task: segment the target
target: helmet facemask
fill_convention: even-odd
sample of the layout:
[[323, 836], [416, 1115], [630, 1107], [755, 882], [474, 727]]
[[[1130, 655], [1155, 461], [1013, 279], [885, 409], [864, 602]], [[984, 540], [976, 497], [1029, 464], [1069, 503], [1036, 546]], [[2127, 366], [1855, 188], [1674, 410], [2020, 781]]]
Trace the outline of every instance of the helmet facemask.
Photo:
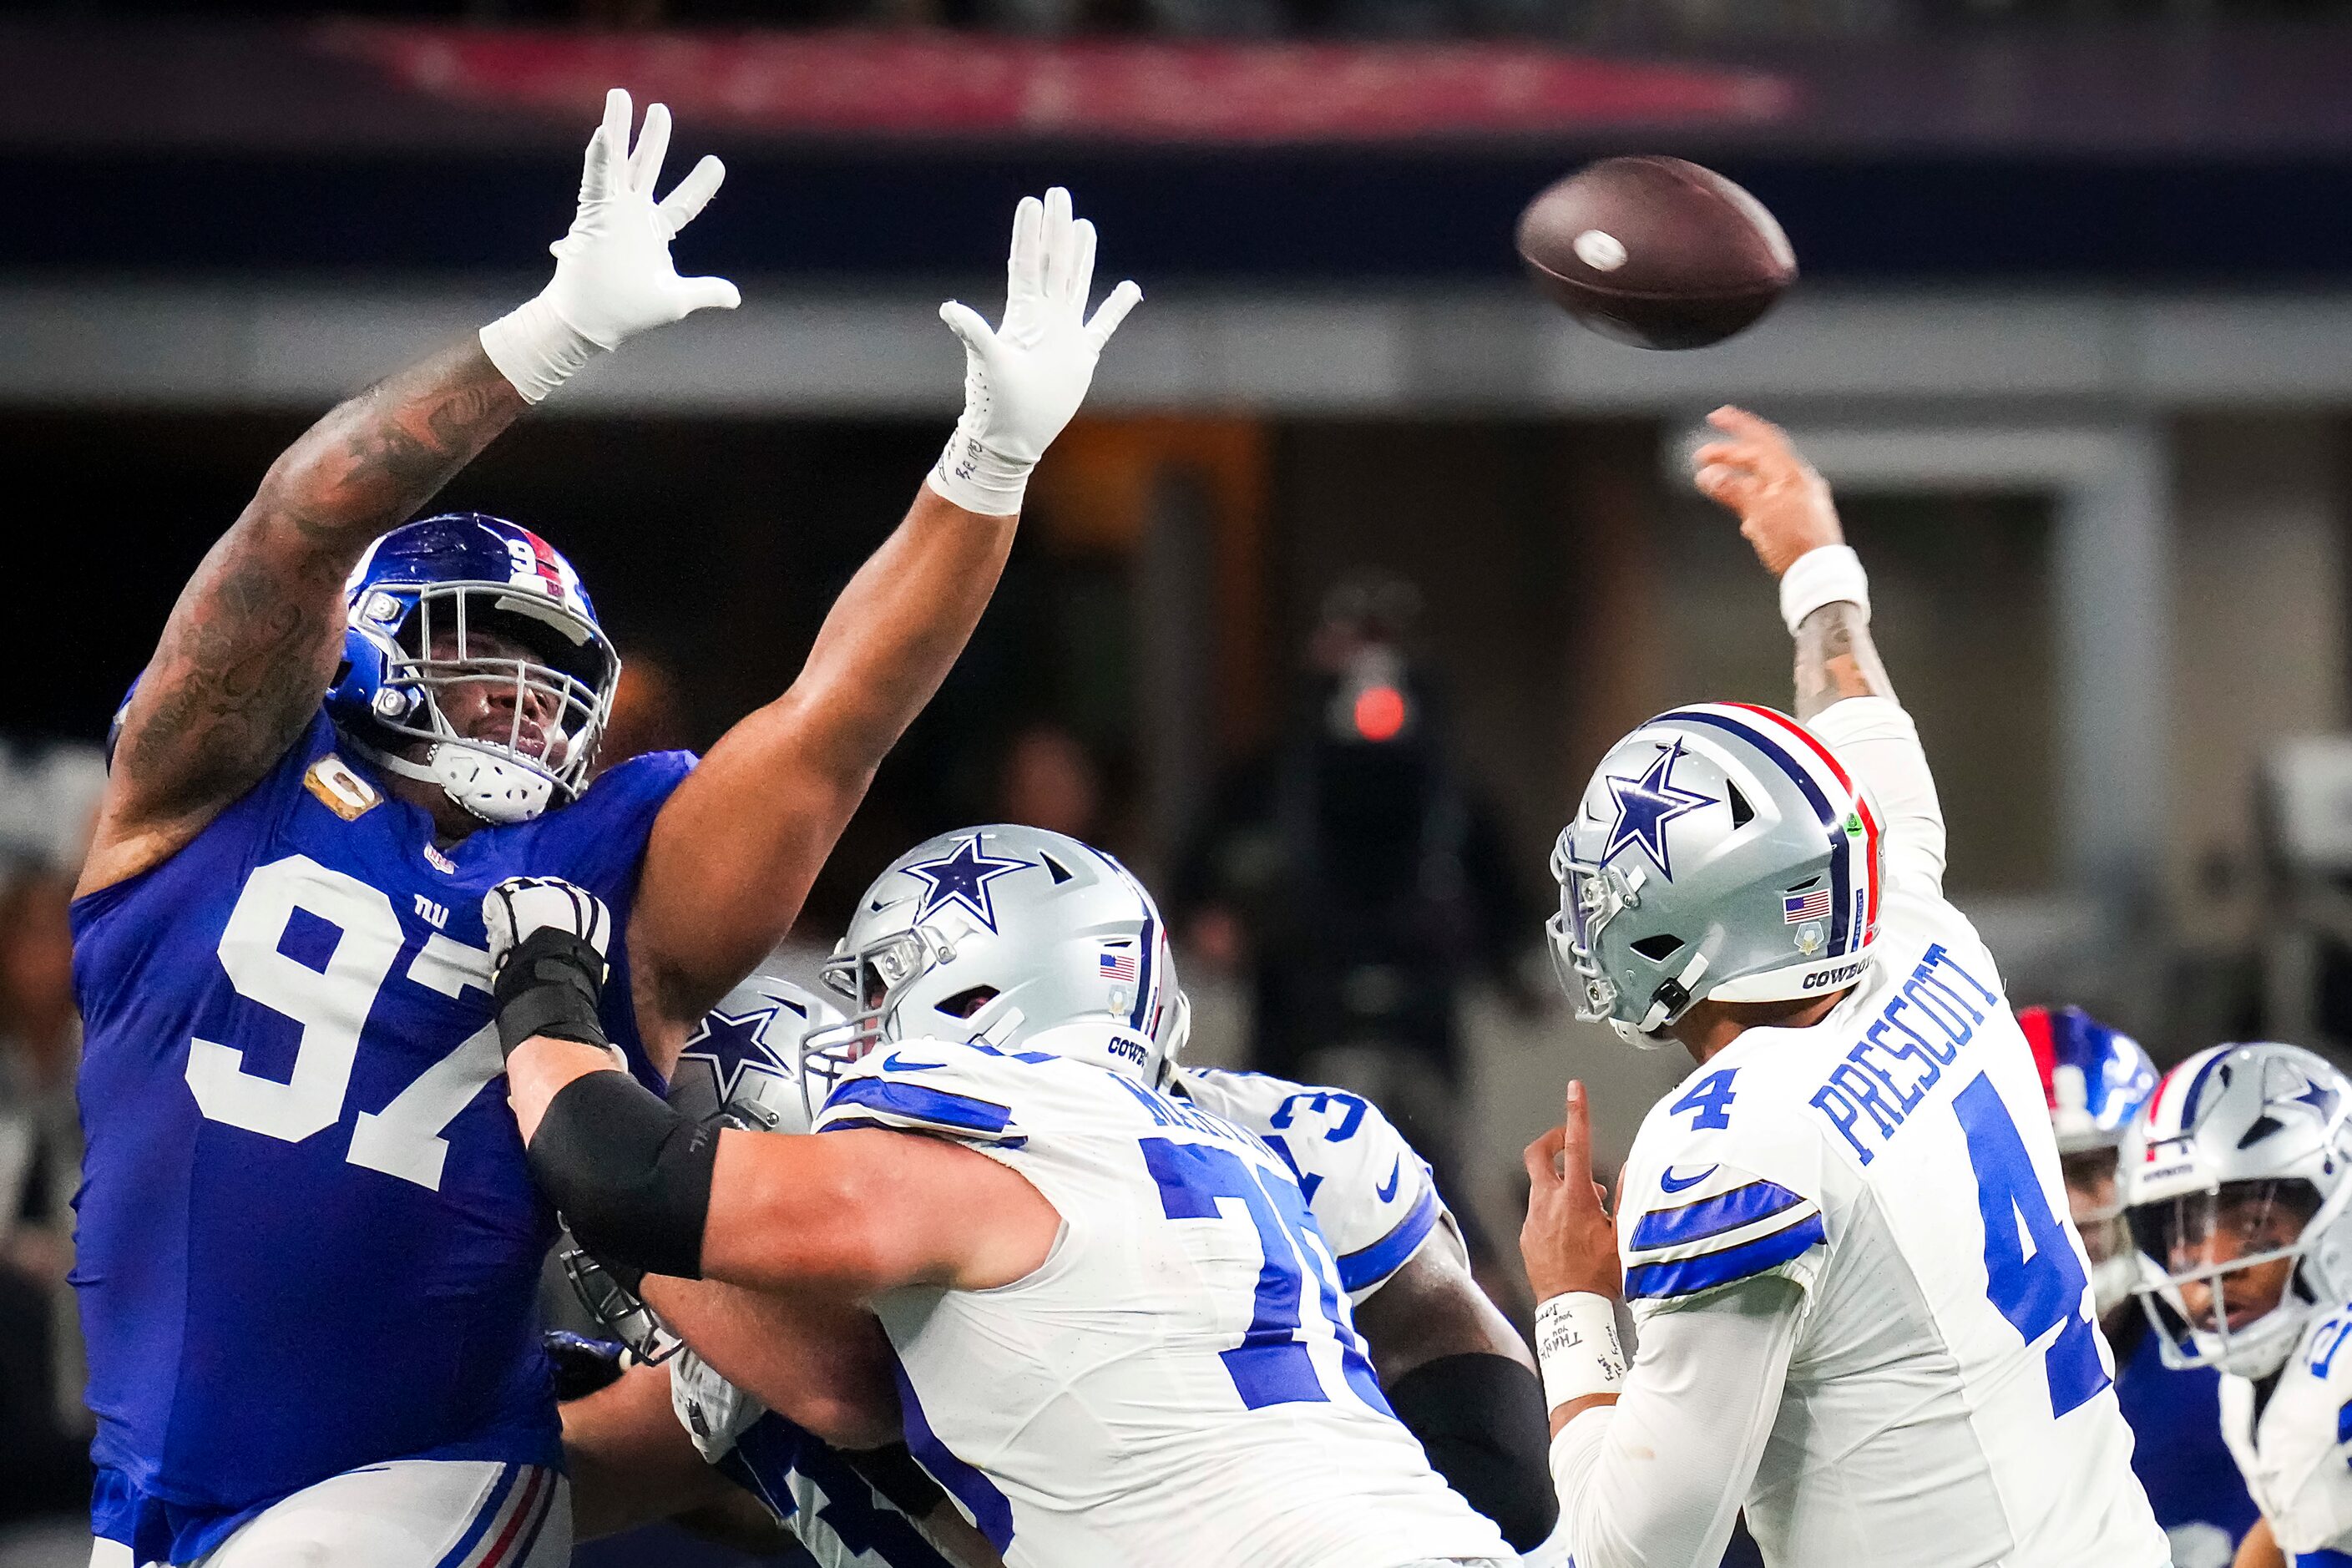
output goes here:
[[[354, 606], [353, 626], [382, 656], [382, 676], [369, 706], [369, 721], [405, 752], [422, 747], [421, 760], [375, 748], [374, 760], [393, 772], [440, 784], [456, 803], [492, 824], [530, 820], [556, 798], [573, 799], [586, 784], [617, 686], [619, 661], [595, 625], [561, 603], [502, 584], [464, 582], [377, 584]], [[449, 710], [478, 703], [505, 710], [504, 728], [478, 736], [462, 732]]]
[[2129, 1298], [2139, 1280], [2139, 1268], [2117, 1181], [2117, 1152], [2113, 1144], [2061, 1151], [2062, 1172], [2069, 1197], [2070, 1216], [2082, 1240], [2090, 1262], [2095, 1311], [2102, 1316]]
[[[1609, 925], [1626, 910], [1639, 908], [1646, 870], [1636, 865], [1629, 873], [1612, 865], [1588, 867], [1570, 858], [1565, 836], [1555, 848], [1552, 870], [1563, 891], [1561, 909], [1546, 922], [1548, 946], [1557, 980], [1576, 1004], [1575, 1016], [1582, 1022], [1606, 1022], [1620, 1038], [1643, 1049], [1660, 1048], [1671, 1041], [1664, 1032], [1693, 1002], [1690, 989], [1706, 965], [1704, 958], [1695, 954], [1674, 973], [1662, 974], [1637, 1022], [1620, 1016], [1621, 989], [1598, 956], [1598, 942]], [[1672, 937], [1653, 937], [1633, 945], [1637, 953], [1645, 947], [1666, 959], [1676, 957], [1685, 944]]]
[[[841, 1025], [812, 1031], [804, 1041], [801, 1059], [801, 1082], [812, 1121], [851, 1066], [881, 1044], [906, 1037], [899, 1015], [923, 980], [954, 957], [954, 947], [946, 933], [927, 923], [880, 935], [855, 952], [836, 953], [819, 971], [824, 985], [845, 1001], [848, 1016]], [[928, 1010], [935, 1016], [975, 1020], [1000, 994], [993, 987], [980, 984], [944, 1000], [951, 1007], [961, 1003], [960, 1011]], [[1007, 1008], [962, 1037], [982, 1038], [1008, 1032], [1021, 1021], [1018, 1008]], [[953, 1029], [927, 1017], [918, 1034], [926, 1038], [947, 1037]]]
[[2127, 1211], [2130, 1236], [2137, 1250], [2138, 1287], [2168, 1366], [2213, 1366], [2240, 1377], [2267, 1377], [2284, 1363], [2317, 1300], [2305, 1275], [2305, 1254], [2343, 1198], [2324, 1206], [2312, 1183], [2299, 1178], [2261, 1178], [2230, 1182], [2137, 1205]]

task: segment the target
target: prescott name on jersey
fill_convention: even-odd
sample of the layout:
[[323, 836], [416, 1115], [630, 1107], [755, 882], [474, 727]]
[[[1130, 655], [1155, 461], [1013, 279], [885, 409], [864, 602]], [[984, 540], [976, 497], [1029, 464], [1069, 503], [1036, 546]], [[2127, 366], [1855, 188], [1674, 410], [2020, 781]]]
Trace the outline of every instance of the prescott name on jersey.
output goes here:
[[74, 905], [77, 992], [88, 1029], [79, 1087], [88, 1133], [75, 1280], [88, 1338], [98, 1480], [92, 1524], [142, 1562], [192, 1563], [270, 1502], [354, 1467], [408, 1458], [560, 1465], [557, 1416], [535, 1317], [539, 1271], [556, 1230], [502, 1095], [480, 903], [487, 888], [516, 874], [562, 874], [613, 907], [614, 939], [604, 1027], [647, 1079], [630, 1000], [625, 933], [635, 878], [654, 816], [694, 761], [683, 752], [640, 757], [608, 770], [576, 802], [526, 823], [484, 827], [444, 851], [426, 811], [391, 796], [345, 754], [323, 712], [274, 768], [172, 858]]
[[[2120, 1415], [2034, 1059], [2009, 1008], [1992, 956], [1941, 892], [1944, 834], [1932, 783], [1910, 719], [1891, 700], [1864, 697], [1831, 705], [1811, 726], [1873, 794], [1885, 821], [1885, 889], [1874, 961], [1850, 993], [1811, 1027], [1749, 1029], [1698, 1067], [1645, 1118], [1621, 1177], [1618, 1229], [1626, 1297], [1637, 1327], [1636, 1361], [1622, 1400], [1579, 1437], [1580, 1415], [1554, 1446], [1576, 1559], [1589, 1568], [1634, 1561], [1664, 1541], [1711, 1563], [1740, 1508], [1767, 1561], [1778, 1563], [2159, 1568], [2167, 1545], [2130, 1467], [2132, 1438]], [[1636, 1448], [1681, 1456], [1677, 1481], [1633, 1458]]]

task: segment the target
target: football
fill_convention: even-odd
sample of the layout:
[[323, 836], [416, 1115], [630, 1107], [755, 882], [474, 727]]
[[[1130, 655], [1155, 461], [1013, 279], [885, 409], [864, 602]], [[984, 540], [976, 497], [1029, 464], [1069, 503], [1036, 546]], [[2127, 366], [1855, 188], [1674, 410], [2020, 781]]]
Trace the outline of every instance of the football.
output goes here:
[[1700, 165], [1667, 156], [1627, 156], [1599, 161], [1544, 189], [1524, 210], [1516, 231], [1518, 253], [1541, 289], [1589, 328], [1621, 342], [1653, 349], [1690, 349], [1721, 342], [1760, 318], [1788, 288], [1798, 271], [1792, 249], [1779, 223], [1763, 205], [1737, 184]]

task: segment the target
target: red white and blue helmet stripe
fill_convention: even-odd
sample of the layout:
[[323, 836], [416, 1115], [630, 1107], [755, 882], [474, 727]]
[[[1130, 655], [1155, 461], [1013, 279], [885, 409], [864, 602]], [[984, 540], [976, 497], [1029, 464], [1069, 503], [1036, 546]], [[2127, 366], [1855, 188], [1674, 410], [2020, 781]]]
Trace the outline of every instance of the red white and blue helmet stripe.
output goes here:
[[[1668, 710], [1650, 722], [1689, 724], [1733, 735], [1778, 765], [1813, 810], [1829, 842], [1832, 907], [1829, 938], [1822, 958], [1848, 956], [1865, 950], [1875, 939], [1883, 893], [1882, 826], [1868, 795], [1858, 787], [1829, 747], [1794, 718], [1759, 704], [1706, 702]], [[1849, 820], [1859, 820], [1860, 836], [1848, 832]]]

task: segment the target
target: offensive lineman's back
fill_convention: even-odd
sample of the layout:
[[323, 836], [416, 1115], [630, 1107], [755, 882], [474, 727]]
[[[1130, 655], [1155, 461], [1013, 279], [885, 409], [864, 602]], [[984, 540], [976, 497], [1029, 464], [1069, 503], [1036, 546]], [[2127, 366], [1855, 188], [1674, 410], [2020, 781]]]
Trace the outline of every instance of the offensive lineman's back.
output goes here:
[[1022, 1051], [924, 1040], [871, 1053], [832, 1094], [816, 1129], [875, 1126], [953, 1137], [1014, 1168], [1063, 1215], [1064, 1229], [1045, 1266], [1025, 1279], [986, 1293], [908, 1288], [876, 1304], [905, 1368], [901, 1391], [914, 1449], [1013, 1563], [1367, 1564], [1508, 1557], [1500, 1535], [1431, 1471], [1416, 1440], [1391, 1415], [1348, 1316], [1339, 1269], [1286, 1166], [1251, 1132], [1071, 1052], [1108, 1059], [1137, 1044], [1114, 1027], [1076, 1023], [1029, 1039]]

